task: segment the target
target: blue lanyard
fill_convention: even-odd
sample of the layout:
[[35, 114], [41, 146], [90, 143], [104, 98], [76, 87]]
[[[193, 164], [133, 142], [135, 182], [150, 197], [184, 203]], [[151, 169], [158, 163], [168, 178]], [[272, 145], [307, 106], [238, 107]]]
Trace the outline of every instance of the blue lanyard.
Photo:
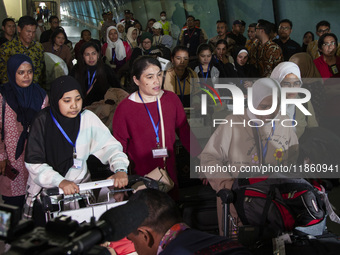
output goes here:
[[294, 112], [293, 118], [294, 122], [293, 120], [292, 122], [293, 127], [295, 123], [296, 113], [296, 108]]
[[130, 39], [127, 39], [128, 45], [129, 43], [131, 50], [133, 48], [132, 45], [132, 43], [128, 40]]
[[[159, 126], [160, 120], [158, 121], [157, 126], [156, 126], [149, 110], [148, 109], [148, 108], [144, 102], [141, 96], [139, 91], [138, 90], [138, 94], [146, 109], [148, 113], [150, 119], [152, 123], [156, 136], [156, 141], [159, 146], [159, 134], [158, 136], [159, 130]], [[158, 101], [157, 104], [158, 113], [159, 115], [159, 110]]]
[[186, 79], [184, 79], [183, 87], [183, 91], [182, 92], [180, 80], [177, 75], [177, 79], [179, 86], [179, 87], [181, 98], [182, 104], [183, 102], [185, 90], [185, 83]]
[[207, 71], [205, 76], [204, 75], [203, 69], [201, 64], [199, 65], [201, 73], [203, 77], [204, 78], [205, 78], [205, 82], [206, 82], [209, 74], [210, 63], [209, 63]]
[[115, 48], [112, 48], [112, 62], [114, 62], [116, 53], [115, 52]]
[[[275, 135], [274, 134], [275, 128], [275, 122], [273, 122], [273, 127], [272, 134], [268, 136], [268, 138], [266, 140], [265, 146], [263, 146], [261, 139], [260, 140], [261, 144], [262, 156], [263, 161], [265, 160], [267, 152], [268, 147], [268, 143], [270, 139], [271, 141], [271, 136]], [[258, 135], [259, 133], [259, 137], [260, 139], [260, 134], [257, 125], [256, 127]]]
[[[76, 144], [72, 142], [72, 141], [66, 133], [58, 122], [53, 115], [51, 109], [50, 110], [50, 114], [54, 122], [60, 131], [73, 148], [74, 152], [74, 158], [76, 155]], [[78, 138], [79, 132], [79, 130], [77, 136]], [[77, 140], [77, 138], [75, 139]]]
[[89, 90], [93, 83], [96, 73], [96, 70], [93, 74], [92, 79], [90, 79], [90, 71], [88, 71], [88, 90]]
[[217, 62], [218, 64], [219, 62], [219, 60], [215, 54], [214, 57]]

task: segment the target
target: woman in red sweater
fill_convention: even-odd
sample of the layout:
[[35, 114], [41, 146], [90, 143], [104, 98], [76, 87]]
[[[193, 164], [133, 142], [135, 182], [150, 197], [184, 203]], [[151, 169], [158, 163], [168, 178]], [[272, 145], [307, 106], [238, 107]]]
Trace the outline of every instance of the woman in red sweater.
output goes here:
[[340, 77], [340, 57], [336, 56], [337, 47], [338, 43], [338, 40], [335, 34], [329, 33], [328, 33], [321, 36], [318, 41], [318, 49], [320, 53], [321, 56], [315, 59], [314, 62], [323, 79], [325, 80], [332, 77], [332, 78], [336, 78]]
[[[157, 101], [157, 97], [159, 97], [163, 114], [165, 134], [165, 143], [168, 155], [166, 163], [168, 172], [170, 176], [175, 183], [175, 188], [169, 193], [173, 198], [178, 199], [178, 183], [175, 165], [175, 152], [174, 147], [177, 134], [185, 148], [190, 152], [190, 141], [191, 133], [182, 104], [177, 95], [169, 91], [164, 91], [161, 89], [162, 77], [161, 65], [157, 59], [147, 56], [143, 56], [135, 61], [131, 74], [133, 81], [138, 87], [138, 91], [133, 93], [119, 104], [115, 112], [113, 120], [113, 134], [116, 139], [121, 142], [124, 151], [129, 157], [132, 174], [137, 174], [143, 176], [157, 167], [163, 167], [163, 158], [153, 158], [153, 150], [163, 146], [160, 123], [159, 108]], [[200, 152], [200, 146], [195, 139], [192, 139], [192, 144], [191, 149], [195, 148], [195, 152], [191, 151], [191, 156], [197, 156]]]

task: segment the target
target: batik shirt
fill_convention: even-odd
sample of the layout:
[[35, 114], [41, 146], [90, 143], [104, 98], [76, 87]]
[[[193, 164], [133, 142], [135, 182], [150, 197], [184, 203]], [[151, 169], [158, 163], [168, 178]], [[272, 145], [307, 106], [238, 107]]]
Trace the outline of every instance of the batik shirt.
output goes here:
[[283, 61], [283, 56], [282, 51], [278, 44], [274, 43], [271, 39], [264, 44], [263, 46], [261, 42], [255, 42], [252, 46], [250, 53], [250, 64], [253, 64], [259, 70], [260, 76], [261, 77], [269, 77], [272, 71], [277, 65]]
[[33, 83], [37, 83], [42, 86], [43, 84], [43, 73], [45, 63], [44, 60], [44, 51], [42, 45], [38, 42], [32, 41], [29, 47], [25, 47], [19, 39], [17, 37], [11, 41], [4, 43], [0, 48], [0, 84], [8, 83], [7, 70], [7, 62], [9, 58], [13, 55], [18, 54], [24, 54], [30, 57], [33, 63], [34, 73], [33, 79]]

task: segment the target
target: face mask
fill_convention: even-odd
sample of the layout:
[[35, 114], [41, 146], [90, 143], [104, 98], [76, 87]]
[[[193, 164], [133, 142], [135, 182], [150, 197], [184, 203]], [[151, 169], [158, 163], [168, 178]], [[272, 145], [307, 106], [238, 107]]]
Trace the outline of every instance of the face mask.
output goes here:
[[38, 23], [38, 26], [43, 26], [43, 23]]
[[161, 20], [163, 21], [166, 20], [166, 16], [161, 16]]

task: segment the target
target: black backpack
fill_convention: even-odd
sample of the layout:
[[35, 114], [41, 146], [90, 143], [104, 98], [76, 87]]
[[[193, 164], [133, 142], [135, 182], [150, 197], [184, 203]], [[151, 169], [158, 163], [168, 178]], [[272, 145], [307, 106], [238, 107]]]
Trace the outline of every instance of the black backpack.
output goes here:
[[232, 188], [236, 196], [234, 204], [241, 221], [244, 225], [259, 226], [260, 239], [267, 238], [276, 237], [284, 232], [293, 230], [297, 226], [310, 226], [321, 222], [325, 216], [325, 211], [323, 203], [317, 189], [304, 179], [271, 178], [263, 177], [259, 178], [236, 179]]

